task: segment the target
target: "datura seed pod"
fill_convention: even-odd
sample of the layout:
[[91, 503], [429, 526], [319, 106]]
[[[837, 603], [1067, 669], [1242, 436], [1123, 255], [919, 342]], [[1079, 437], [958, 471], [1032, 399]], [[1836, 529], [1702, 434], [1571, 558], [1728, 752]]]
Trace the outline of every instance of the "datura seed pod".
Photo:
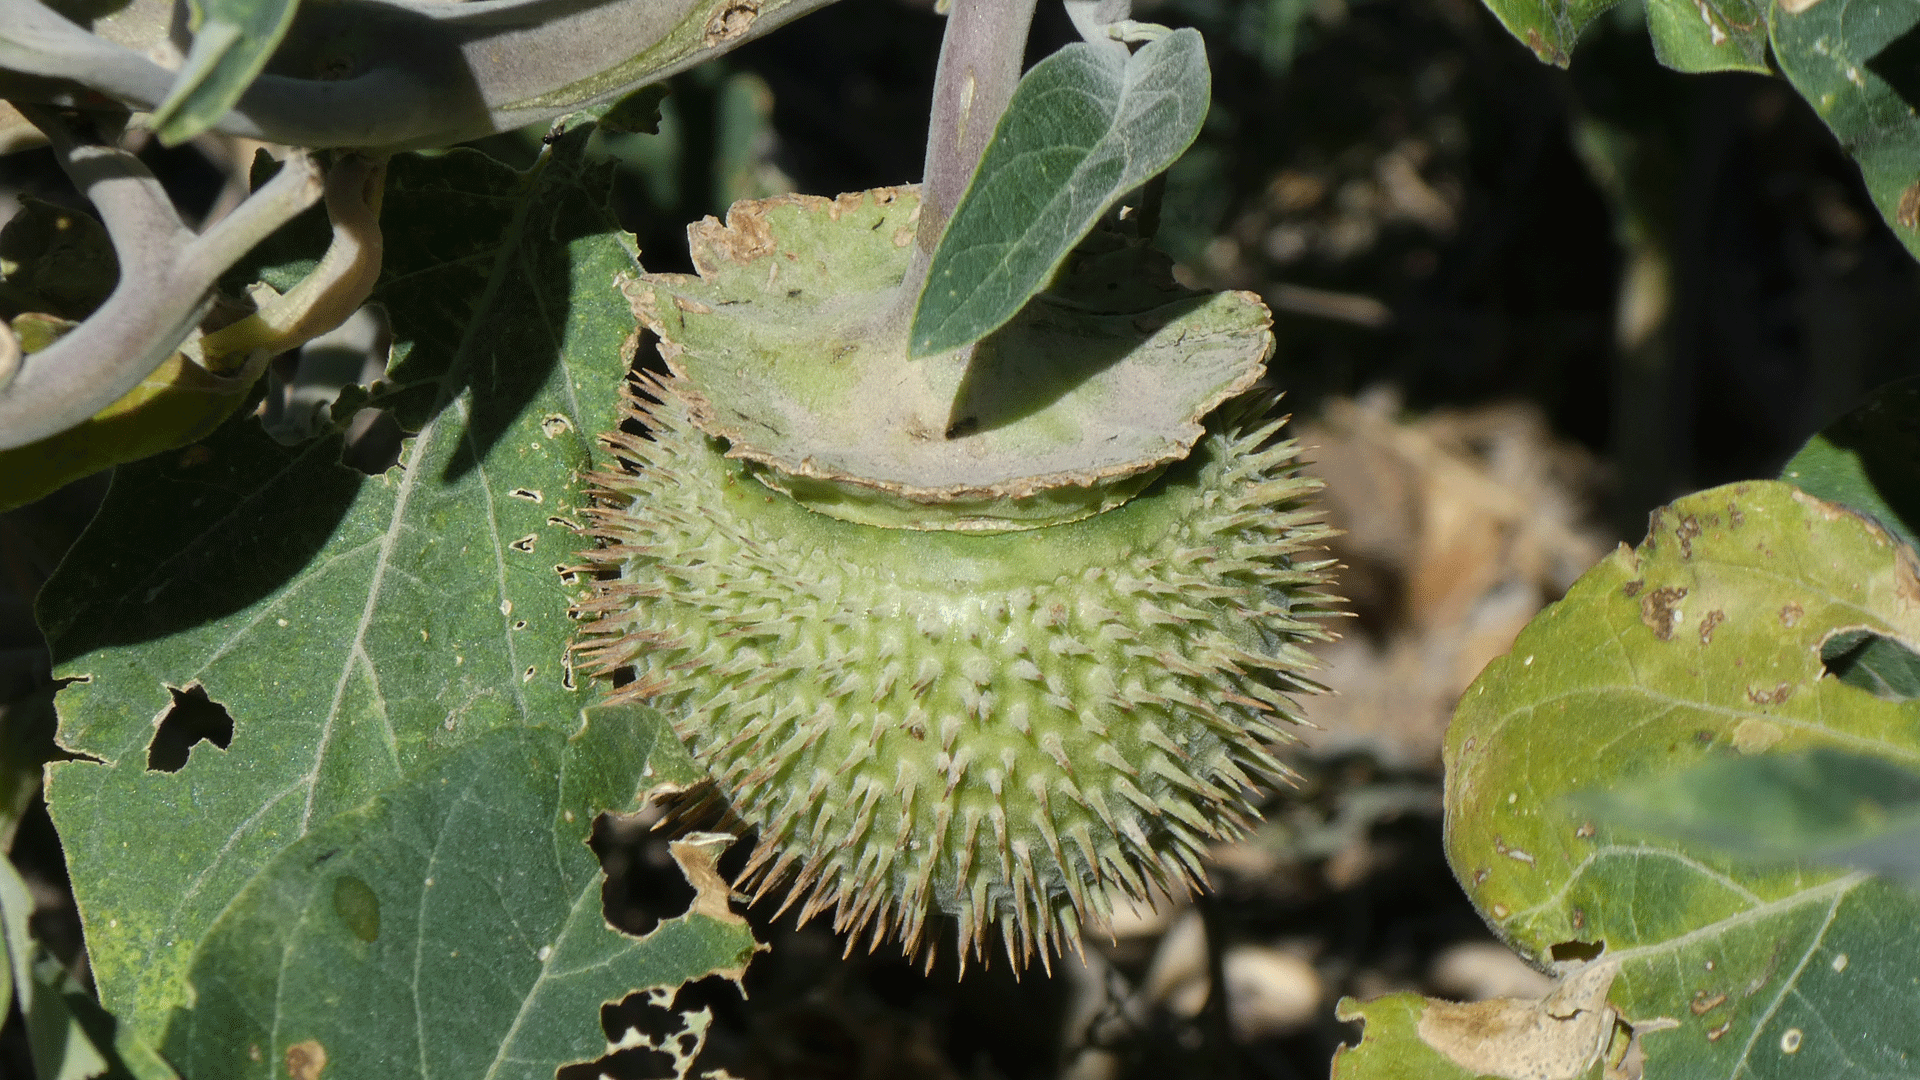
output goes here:
[[[1199, 295], [1172, 286], [1163, 265], [1116, 241], [1085, 260], [992, 342], [1053, 333], [1092, 343], [1109, 360], [986, 425], [977, 416], [1018, 391], [1014, 380], [983, 390], [983, 344], [944, 387], [937, 362], [916, 369], [887, 329], [906, 255], [892, 239], [918, 209], [911, 188], [826, 199], [790, 198], [736, 206], [725, 228], [711, 220], [692, 229], [698, 278], [656, 274], [628, 286], [641, 320], [658, 333], [672, 374], [629, 387], [629, 426], [605, 439], [629, 468], [597, 476], [589, 593], [577, 605], [587, 668], [630, 678], [613, 696], [655, 705], [758, 841], [740, 884], [759, 895], [785, 886], [804, 919], [826, 911], [855, 940], [897, 935], [912, 953], [926, 950], [930, 918], [953, 917], [962, 963], [997, 932], [1015, 965], [1075, 945], [1084, 921], [1107, 917], [1110, 894], [1183, 893], [1200, 883], [1206, 844], [1246, 834], [1265, 785], [1288, 776], [1274, 752], [1299, 717], [1289, 695], [1314, 690], [1302, 641], [1322, 636], [1325, 529], [1304, 502], [1319, 482], [1298, 474], [1295, 444], [1276, 440], [1275, 395], [1251, 387], [1270, 342], [1264, 309], [1242, 294]], [[1156, 371], [1207, 372], [1174, 430], [1060, 469], [1051, 445], [1124, 442], [1086, 435]], [[884, 470], [890, 450], [805, 446], [842, 407], [945, 453]], [[810, 233], [874, 238], [870, 281], [812, 256]], [[789, 351], [798, 338], [840, 365], [818, 385]], [[815, 320], [795, 301], [832, 287], [835, 313]], [[870, 387], [920, 370], [927, 384], [877, 396]], [[1075, 295], [1108, 296], [1110, 310], [1089, 312]], [[1142, 396], [1129, 418], [1164, 407]]]

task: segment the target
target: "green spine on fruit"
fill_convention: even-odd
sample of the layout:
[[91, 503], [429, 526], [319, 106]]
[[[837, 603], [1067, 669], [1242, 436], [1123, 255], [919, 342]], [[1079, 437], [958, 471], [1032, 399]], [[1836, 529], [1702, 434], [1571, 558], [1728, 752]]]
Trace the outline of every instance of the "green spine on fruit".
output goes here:
[[1081, 520], [1000, 534], [884, 528], [820, 515], [758, 481], [755, 467], [697, 428], [683, 379], [646, 380], [627, 406], [644, 435], [617, 432], [605, 438], [633, 471], [597, 475], [591, 531], [605, 543], [586, 555], [594, 580], [577, 606], [583, 634], [577, 653], [595, 674], [632, 676], [613, 697], [655, 704], [759, 841], [740, 883], [760, 896], [785, 884], [803, 919], [832, 910], [835, 929], [875, 940], [896, 933], [913, 953], [925, 948], [930, 915], [953, 915], [963, 963], [997, 930], [1016, 965], [1037, 951], [1043, 960], [1077, 941], [1083, 919], [1107, 917], [1110, 889], [1136, 897], [1198, 886], [1208, 843], [1246, 835], [1265, 785], [1289, 775], [1274, 753], [1299, 718], [1290, 694], [1315, 690], [1301, 642], [1322, 637], [1325, 529], [1303, 502], [1320, 482], [1298, 474], [1295, 444], [1276, 440], [1272, 394], [1242, 397], [1215, 412], [1195, 448], [1129, 502]]

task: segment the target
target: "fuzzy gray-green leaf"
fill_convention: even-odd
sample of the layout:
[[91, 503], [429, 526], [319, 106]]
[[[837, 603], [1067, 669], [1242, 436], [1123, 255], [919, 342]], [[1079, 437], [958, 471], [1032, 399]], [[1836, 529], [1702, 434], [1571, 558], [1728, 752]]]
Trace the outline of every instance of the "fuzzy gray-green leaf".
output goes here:
[[1046, 284], [1070, 252], [1114, 202], [1173, 163], [1198, 135], [1210, 101], [1210, 74], [1199, 32], [1183, 28], [1131, 54], [1086, 43], [1069, 44], [1024, 75], [937, 247], [910, 329], [911, 354], [929, 356], [967, 345], [1005, 324]]
[[196, 0], [192, 5], [194, 32], [192, 45], [165, 99], [154, 112], [153, 123], [157, 135], [166, 145], [178, 145], [202, 133], [231, 109], [264, 66], [292, 24], [299, 0]]

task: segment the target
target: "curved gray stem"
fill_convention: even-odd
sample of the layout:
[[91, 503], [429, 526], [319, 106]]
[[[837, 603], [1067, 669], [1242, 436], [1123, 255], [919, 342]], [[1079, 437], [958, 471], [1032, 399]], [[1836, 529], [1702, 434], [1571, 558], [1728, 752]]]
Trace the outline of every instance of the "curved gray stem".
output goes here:
[[[470, 3], [342, 0], [304, 6], [269, 66], [213, 131], [310, 148], [351, 147], [385, 152], [452, 143], [548, 120], [670, 76], [826, 4], [832, 0], [480, 0]], [[163, 100], [174, 76], [141, 53], [159, 42], [128, 37], [115, 42], [93, 35], [34, 0], [0, 0], [0, 68], [15, 74], [68, 80], [145, 111]], [[150, 35], [155, 19], [129, 20]]]
[[267, 235], [317, 200], [322, 190], [319, 167], [303, 154], [289, 159], [278, 175], [204, 235], [197, 236], [184, 225], [161, 187], [135, 156], [117, 148], [80, 143], [58, 115], [28, 105], [21, 110], [49, 136], [62, 167], [100, 212], [119, 259], [119, 281], [105, 302], [81, 325], [44, 350], [22, 359], [12, 377], [0, 386], [0, 451], [31, 443], [81, 423], [130, 391], [174, 352], [212, 304], [212, 288], [219, 274]]

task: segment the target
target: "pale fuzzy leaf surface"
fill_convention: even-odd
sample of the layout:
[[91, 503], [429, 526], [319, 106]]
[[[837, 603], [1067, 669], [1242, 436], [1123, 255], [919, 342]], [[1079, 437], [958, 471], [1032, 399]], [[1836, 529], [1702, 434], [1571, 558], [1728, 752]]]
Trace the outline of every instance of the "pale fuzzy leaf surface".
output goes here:
[[1500, 935], [1535, 962], [1547, 962], [1555, 945], [1583, 941], [1620, 965], [1610, 1000], [1642, 1034], [1648, 1077], [1906, 1076], [1920, 1053], [1920, 999], [1908, 990], [1920, 971], [1909, 937], [1920, 912], [1915, 894], [1857, 873], [1749, 865], [1690, 842], [1655, 839], [1591, 819], [1568, 800], [1573, 792], [1606, 792], [1646, 776], [1738, 754], [1836, 748], [1911, 768], [1920, 762], [1920, 705], [1887, 701], [1822, 673], [1821, 645], [1838, 630], [1863, 629], [1910, 646], [1920, 641], [1920, 584], [1910, 550], [1855, 514], [1776, 482], [1754, 482], [1697, 492], [1655, 513], [1647, 541], [1603, 560], [1521, 634], [1511, 654], [1493, 662], [1462, 698], [1446, 746], [1448, 855], [1468, 894]]
[[915, 310], [909, 335], [912, 356], [927, 357], [971, 344], [1007, 322], [1039, 291], [1112, 203], [1172, 164], [1197, 136], [1208, 112], [1211, 79], [1200, 33], [1182, 28], [1132, 54], [1084, 42], [1071, 43], [1036, 65], [1021, 80], [982, 157], [978, 170], [946, 225]]
[[1646, 18], [1658, 60], [1665, 66], [1682, 72], [1747, 71], [1765, 74], [1772, 72], [1767, 61], [1767, 0], [1646, 0]]
[[154, 131], [166, 145], [177, 145], [198, 136], [231, 109], [264, 66], [292, 24], [299, 0], [193, 0], [190, 6], [194, 39], [167, 95], [154, 114]]
[[[611, 427], [631, 315], [612, 283], [636, 262], [605, 212], [606, 172], [581, 163], [584, 128], [561, 140], [536, 175], [519, 175], [474, 152], [394, 158], [384, 205], [387, 263], [375, 295], [393, 317], [400, 412], [419, 434], [404, 444], [398, 467], [371, 479], [339, 466], [337, 439], [282, 448], [247, 417], [232, 419], [202, 445], [122, 469], [96, 519], [41, 595], [39, 613], [62, 678], [79, 679], [58, 698], [61, 743], [94, 758], [56, 766], [50, 789], [102, 998], [128, 1030], [211, 1061], [220, 1026], [204, 1021], [225, 988], [259, 985], [246, 927], [275, 904], [304, 905], [326, 850], [313, 837], [331, 836], [382, 911], [379, 951], [417, 949], [423, 966], [378, 969], [427, 997], [360, 1037], [413, 1063], [429, 1003], [427, 952], [463, 935], [530, 943], [585, 942], [586, 913], [577, 913], [589, 816], [568, 800], [560, 742], [595, 691], [573, 680], [563, 660], [571, 627], [560, 569], [579, 547], [576, 472], [593, 464], [593, 433]], [[263, 1077], [286, 1050], [363, 1000], [394, 1001], [395, 986], [337, 980], [322, 943], [287, 925], [281, 995], [241, 1002], [249, 1017], [223, 1022], [235, 1038], [267, 1021], [277, 1041], [261, 1045]], [[630, 969], [610, 964], [593, 980], [548, 987], [531, 953], [466, 986], [465, 1036], [505, 1039], [516, 1015], [536, 1031], [591, 1033], [595, 1009], [559, 1016], [594, 994], [613, 999], [629, 989]], [[147, 749], [176, 689], [197, 685], [234, 718], [230, 746], [200, 742], [177, 773], [149, 771]], [[528, 836], [477, 827], [479, 808], [505, 815], [502, 796], [467, 787], [469, 802], [438, 804], [437, 778], [465, 784], [458, 762], [493, 785], [520, 786], [522, 806], [573, 807], [539, 834], [543, 865], [526, 866]], [[469, 883], [422, 904], [422, 880], [401, 884], [429, 838], [435, 860], [461, 864]], [[440, 819], [400, 821], [384, 840], [368, 823], [400, 806], [443, 807]], [[626, 809], [642, 777], [602, 778], [592, 790]]]

